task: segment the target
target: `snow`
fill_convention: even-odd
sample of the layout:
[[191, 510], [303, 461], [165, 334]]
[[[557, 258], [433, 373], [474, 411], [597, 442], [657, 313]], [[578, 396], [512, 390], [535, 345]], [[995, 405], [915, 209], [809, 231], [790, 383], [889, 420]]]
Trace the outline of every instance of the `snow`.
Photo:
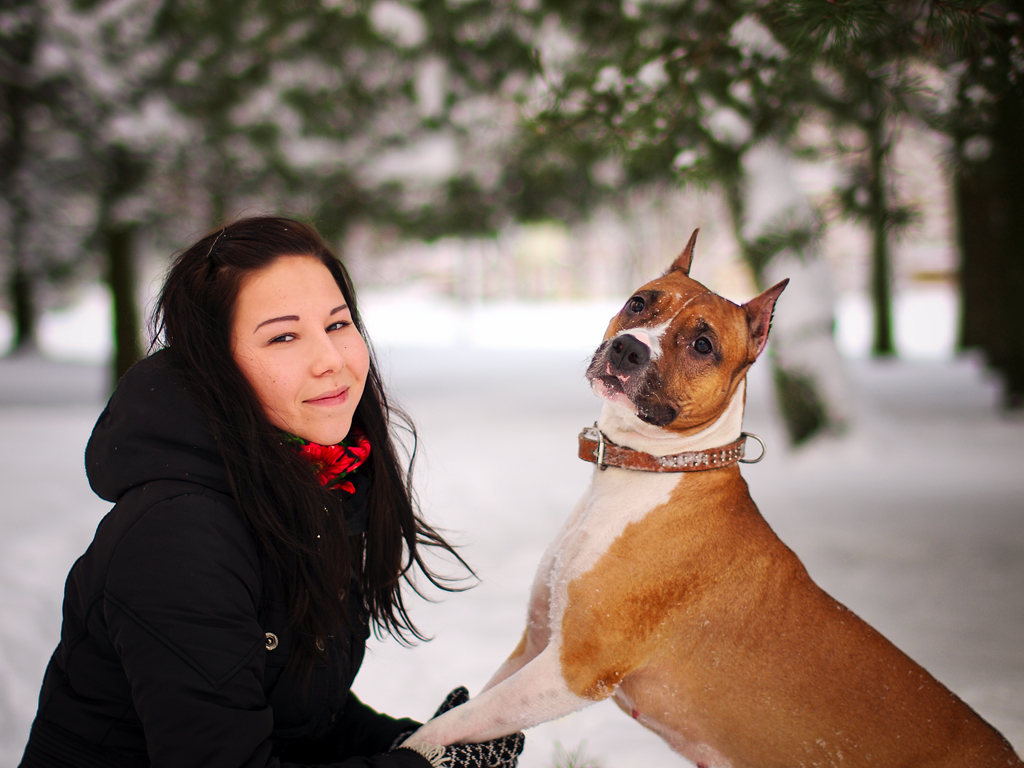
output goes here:
[[[972, 358], [954, 358], [947, 350], [937, 359], [847, 362], [855, 394], [852, 432], [790, 453], [770, 399], [766, 365], [753, 366], [744, 428], [766, 439], [768, 456], [742, 471], [764, 516], [824, 587], [920, 662], [1024, 750], [1024, 546], [1024, 422], [998, 415], [998, 388]], [[414, 415], [421, 438], [416, 484], [427, 518], [450, 532], [481, 578], [476, 588], [429, 603], [413, 598], [415, 620], [435, 640], [407, 649], [390, 640], [373, 642], [354, 689], [366, 702], [388, 713], [426, 718], [454, 685], [466, 684], [475, 694], [520, 639], [533, 568], [585, 486], [593, 467], [576, 459], [576, 434], [596, 419], [599, 409], [583, 378], [588, 355], [599, 340], [608, 317], [591, 304], [571, 309], [539, 306], [463, 307], [422, 300], [401, 305], [367, 297], [366, 313], [394, 398]], [[34, 710], [43, 668], [58, 637], [63, 580], [109, 506], [90, 493], [81, 467], [85, 441], [102, 404], [106, 373], [93, 363], [55, 363], [34, 356], [0, 361], [0, 617], [0, 768], [16, 766]], [[684, 765], [662, 742], [607, 702], [528, 732], [523, 768], [550, 767], [557, 746], [595, 758], [606, 768]], [[421, 344], [398, 347], [403, 332]]]
[[373, 182], [379, 184], [394, 180], [420, 180], [428, 182], [440, 182], [452, 176], [456, 171], [459, 159], [456, 137], [447, 131], [440, 131], [423, 136], [409, 145], [386, 151], [369, 165], [368, 172]]
[[[597, 343], [599, 335], [622, 302], [593, 300], [567, 303], [461, 302], [444, 299], [420, 285], [381, 291], [362, 291], [359, 306], [376, 344], [425, 348], [467, 346], [476, 349], [521, 349], [578, 350]], [[893, 300], [895, 340], [901, 357], [918, 360], [947, 360], [953, 357], [958, 309], [955, 289], [946, 283], [900, 289]], [[100, 284], [83, 285], [71, 306], [42, 313], [38, 341], [46, 355], [56, 360], [97, 363], [107, 360], [112, 350], [110, 338], [111, 317], [109, 295]], [[836, 345], [845, 357], [862, 358], [869, 356], [871, 339], [871, 308], [868, 296], [851, 290], [836, 297]], [[0, 350], [9, 345], [14, 330], [8, 314], [0, 310]], [[776, 322], [783, 322], [781, 313], [777, 313]]]
[[[901, 357], [922, 360], [948, 359], [955, 346], [959, 309], [955, 294], [949, 285], [924, 285], [902, 293], [894, 303], [894, 329], [895, 343]], [[860, 293], [849, 292], [840, 295], [836, 304], [836, 344], [849, 357], [866, 357], [870, 354], [872, 323], [872, 308], [868, 297]]]
[[400, 47], [409, 48], [415, 47], [423, 43], [426, 38], [427, 32], [425, 21], [422, 15], [416, 10], [403, 3], [392, 0], [378, 0], [371, 9], [369, 16], [370, 22], [377, 33], [391, 40]]
[[[842, 440], [821, 443], [799, 453], [787, 452], [767, 392], [766, 369], [754, 368], [745, 427], [765, 438], [770, 452], [764, 462], [742, 470], [763, 513], [824, 587], [881, 630], [968, 701], [1021, 748], [1024, 743], [1024, 706], [1016, 695], [1024, 681], [1024, 534], [1019, 523], [1024, 509], [1024, 424], [996, 416], [997, 390], [970, 359], [947, 362], [855, 363], [850, 369], [859, 394], [857, 429]], [[388, 357], [397, 394], [419, 421], [424, 445], [421, 488], [429, 517], [460, 533], [467, 557], [479, 568], [483, 583], [472, 591], [416, 610], [434, 641], [411, 652], [386, 644], [376, 646], [355, 689], [389, 711], [411, 702], [419, 715], [459, 682], [477, 691], [520, 637], [529, 583], [537, 560], [587, 482], [591, 468], [575, 458], [575, 434], [597, 416], [597, 405], [582, 379], [586, 352], [575, 353], [396, 351]], [[662, 744], [607, 702], [529, 732], [523, 766], [549, 766], [556, 742], [601, 759], [606, 768], [681, 764]]]
[[743, 238], [752, 242], [767, 235], [794, 230], [807, 229], [813, 232], [816, 226], [814, 211], [804, 190], [798, 186], [799, 179], [795, 172], [797, 164], [791, 151], [777, 143], [774, 139], [768, 139], [760, 142], [743, 155], [743, 168], [746, 176], [745, 209], [743, 228]]

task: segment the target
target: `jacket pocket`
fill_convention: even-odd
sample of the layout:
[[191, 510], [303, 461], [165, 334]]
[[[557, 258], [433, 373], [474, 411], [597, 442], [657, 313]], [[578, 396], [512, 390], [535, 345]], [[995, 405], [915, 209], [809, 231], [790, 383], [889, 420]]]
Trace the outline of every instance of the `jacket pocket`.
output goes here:
[[288, 627], [284, 605], [271, 606], [266, 620], [262, 622], [266, 645], [263, 690], [274, 717], [272, 740], [285, 740], [306, 737], [322, 729], [329, 714], [327, 667], [317, 664], [308, 674], [299, 666], [291, 663], [297, 648], [296, 638]]

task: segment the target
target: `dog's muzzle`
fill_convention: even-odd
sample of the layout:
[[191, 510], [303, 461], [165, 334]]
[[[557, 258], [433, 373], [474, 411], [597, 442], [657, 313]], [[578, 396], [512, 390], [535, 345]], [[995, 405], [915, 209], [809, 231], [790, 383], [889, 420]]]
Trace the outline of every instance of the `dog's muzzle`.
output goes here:
[[649, 346], [631, 334], [625, 333], [618, 336], [611, 341], [607, 358], [613, 373], [631, 374], [639, 370], [649, 363], [651, 358], [651, 351]]
[[649, 346], [631, 333], [623, 333], [603, 342], [592, 359], [586, 374], [588, 380], [593, 385], [595, 380], [600, 381], [606, 394], [621, 394], [626, 396], [632, 404], [639, 419], [654, 426], [664, 427], [673, 422], [680, 412], [677, 406], [657, 395], [662, 391], [662, 383]]

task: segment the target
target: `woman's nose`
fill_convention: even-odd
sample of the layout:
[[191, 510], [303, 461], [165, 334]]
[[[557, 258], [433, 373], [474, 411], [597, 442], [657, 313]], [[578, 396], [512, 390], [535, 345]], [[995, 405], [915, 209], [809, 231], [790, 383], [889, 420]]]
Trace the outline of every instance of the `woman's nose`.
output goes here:
[[342, 351], [329, 335], [325, 332], [318, 337], [313, 362], [313, 373], [318, 376], [342, 370], [345, 365], [345, 357]]

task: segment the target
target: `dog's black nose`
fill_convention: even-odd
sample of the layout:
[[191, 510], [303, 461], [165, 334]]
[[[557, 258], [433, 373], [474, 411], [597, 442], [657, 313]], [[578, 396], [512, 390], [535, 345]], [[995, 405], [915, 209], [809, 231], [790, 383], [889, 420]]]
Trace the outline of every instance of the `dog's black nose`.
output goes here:
[[613, 369], [619, 371], [627, 373], [637, 370], [648, 363], [650, 359], [650, 348], [631, 334], [624, 334], [614, 339], [609, 350], [609, 361]]

